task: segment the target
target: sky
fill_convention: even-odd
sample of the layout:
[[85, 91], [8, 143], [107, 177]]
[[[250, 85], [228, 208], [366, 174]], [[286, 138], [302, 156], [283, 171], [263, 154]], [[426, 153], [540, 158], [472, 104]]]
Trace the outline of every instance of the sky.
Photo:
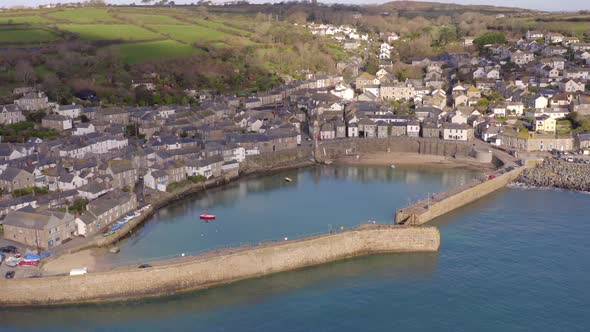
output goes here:
[[[448, 2], [460, 4], [489, 5], [516, 7], [540, 10], [553, 11], [567, 11], [590, 10], [590, 1], [586, 0], [561, 0], [557, 1], [543, 0], [496, 0], [492, 1], [488, 0], [462, 0], [444, 1], [437, 2]], [[43, 4], [62, 2], [76, 2], [73, 0], [0, 0], [0, 7], [24, 6], [35, 6]], [[382, 3], [389, 1], [367, 0], [356, 1], [354, 0], [337, 0], [321, 1], [319, 2], [334, 2], [352, 4]], [[128, 4], [134, 2], [139, 3], [141, 0], [108, 0], [109, 3], [118, 4]], [[253, 3], [280, 2], [277, 0], [249, 0]], [[197, 0], [176, 0], [176, 4], [197, 2]]]

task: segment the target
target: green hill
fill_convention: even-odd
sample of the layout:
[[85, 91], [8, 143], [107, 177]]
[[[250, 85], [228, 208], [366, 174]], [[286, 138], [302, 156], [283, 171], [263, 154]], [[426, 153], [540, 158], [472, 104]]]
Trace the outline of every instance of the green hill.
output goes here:
[[0, 60], [0, 95], [6, 95], [14, 87], [36, 83], [44, 85], [53, 99], [69, 102], [76, 91], [90, 89], [114, 103], [134, 101], [133, 91], [126, 91], [133, 80], [155, 77], [161, 85], [169, 87], [167, 92], [153, 98], [168, 98], [167, 101], [178, 101], [184, 89], [203, 89], [221, 92], [247, 93], [268, 89], [277, 84], [282, 74], [295, 75], [300, 69], [329, 72], [334, 70], [337, 59], [342, 56], [342, 50], [322, 46], [325, 42], [322, 37], [313, 37], [304, 27], [296, 27], [271, 15], [255, 13], [209, 12], [206, 7], [192, 6], [159, 7], [154, 6], [108, 6], [5, 11], [0, 13], [0, 48], [8, 50]]

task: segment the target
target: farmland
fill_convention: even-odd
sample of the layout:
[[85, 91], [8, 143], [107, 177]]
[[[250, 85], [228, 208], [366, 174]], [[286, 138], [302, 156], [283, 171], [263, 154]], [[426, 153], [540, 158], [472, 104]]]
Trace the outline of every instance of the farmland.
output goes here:
[[[294, 29], [293, 25], [268, 14], [258, 13], [232, 13], [196, 6], [106, 6], [102, 7], [64, 7], [29, 10], [13, 10], [0, 12], [0, 45], [6, 52], [0, 59], [0, 88], [4, 94], [17, 86], [32, 84], [40, 84], [51, 99], [66, 104], [74, 101], [74, 94], [82, 90], [93, 90], [105, 104], [156, 104], [164, 101], [186, 103], [185, 89], [203, 89], [222, 93], [247, 94], [270, 89], [280, 83], [283, 75], [296, 76], [301, 69], [329, 72], [335, 69], [335, 60], [341, 58], [342, 49], [324, 47], [323, 37], [314, 37], [306, 29]], [[146, 79], [155, 80], [168, 87], [166, 91], [138, 92], [129, 88], [132, 81]]]
[[54, 19], [58, 21], [65, 21], [77, 23], [87, 23], [110, 22], [118, 22], [106, 9], [102, 8], [68, 8], [58, 11], [52, 12], [46, 15], [48, 17]]
[[59, 36], [45, 29], [39, 28], [29, 28], [25, 27], [13, 28], [0, 28], [0, 43], [15, 44], [25, 43], [44, 42], [58, 40]]
[[194, 43], [199, 40], [204, 41], [219, 41], [228, 36], [229, 35], [219, 30], [215, 30], [196, 25], [151, 25], [150, 27], [167, 36], [170, 38], [176, 39], [188, 43]]
[[108, 24], [104, 25], [100, 24], [67, 24], [63, 25], [57, 25], [60, 30], [66, 31], [78, 34], [83, 39], [92, 41], [103, 40], [125, 40], [130, 41], [143, 40], [147, 40], [161, 38], [159, 34], [153, 32], [137, 26], [125, 24]]
[[[131, 64], [154, 60], [188, 56], [202, 52], [193, 44], [197, 42], [206, 43], [222, 48], [237, 46], [254, 45], [248, 38], [252, 32], [241, 27], [254, 27], [254, 21], [252, 17], [237, 15], [202, 16], [195, 11], [184, 8], [161, 8], [153, 9], [141, 7], [106, 7], [104, 8], [73, 8], [13, 11], [0, 13], [0, 24], [5, 25], [0, 30], [0, 45], [22, 45], [35, 46], [35, 43], [45, 43], [56, 42], [65, 36], [76, 36], [87, 43], [100, 42], [101, 47], [107, 47], [119, 53], [124, 61]], [[235, 20], [240, 26], [230, 26], [225, 22], [231, 22]], [[109, 42], [116, 42], [118, 45], [108, 46]]]
[[194, 55], [201, 52], [201, 51], [193, 47], [171, 40], [162, 40], [160, 41], [138, 43], [127, 43], [114, 45], [110, 48], [122, 55], [122, 60], [127, 63], [134, 64], [151, 60], [164, 59]]

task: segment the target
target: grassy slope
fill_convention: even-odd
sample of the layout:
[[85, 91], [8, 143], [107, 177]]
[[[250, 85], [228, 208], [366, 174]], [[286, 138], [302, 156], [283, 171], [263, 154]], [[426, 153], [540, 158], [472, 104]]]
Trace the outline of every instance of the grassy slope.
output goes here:
[[158, 41], [139, 43], [131, 43], [121, 44], [110, 46], [120, 54], [125, 62], [132, 64], [140, 63], [148, 60], [167, 59], [185, 56], [189, 56], [201, 52], [201, 51], [189, 45], [187, 45], [171, 40], [161, 40], [163, 41]]
[[95, 40], [128, 40], [130, 41], [145, 40], [161, 38], [159, 34], [152, 32], [141, 27], [127, 24], [65, 24], [57, 26], [59, 29], [79, 34], [82, 39], [94, 41]]
[[56, 35], [50, 31], [40, 28], [34, 28], [20, 27], [18, 28], [0, 28], [0, 43], [23, 43], [44, 42], [58, 40], [59, 36]]
[[47, 17], [59, 20], [65, 20], [70, 22], [81, 23], [111, 22], [117, 22], [118, 20], [113, 17], [107, 10], [103, 8], [80, 8], [72, 9], [68, 8], [60, 11], [52, 12], [46, 15]]
[[[82, 38], [91, 42], [102, 41], [96, 44], [113, 49], [129, 64], [138, 64], [146, 61], [187, 56], [204, 52], [194, 44], [200, 42], [208, 42], [220, 48], [233, 48], [252, 45], [256, 46], [255, 53], [261, 55], [259, 63], [272, 72], [289, 72], [296, 69], [297, 65], [290, 65], [289, 59], [297, 58], [294, 48], [253, 40], [253, 32], [257, 25], [255, 15], [250, 13], [226, 13], [204, 14], [193, 7], [131, 7], [124, 7], [60, 9], [15, 11], [0, 13], [0, 20], [25, 23], [17, 27], [30, 30], [29, 40], [46, 40], [50, 38], [47, 34], [51, 34], [52, 38], [61, 38], [51, 32], [55, 29], [77, 34]], [[8, 34], [3, 36], [0, 26], [0, 44], [3, 39], [13, 41], [16, 37]], [[42, 72], [47, 70], [43, 68], [36, 68], [40, 77]], [[103, 42], [116, 40], [121, 42], [115, 44]], [[340, 51], [337, 46], [332, 53]], [[33, 33], [37, 29], [44, 32]], [[20, 43], [21, 48], [28, 44]], [[243, 64], [235, 63], [238, 67]]]
[[221, 31], [211, 29], [196, 25], [150, 25], [150, 27], [165, 35], [171, 36], [169, 38], [180, 40], [187, 43], [193, 43], [200, 40], [207, 41], [222, 40], [229, 35]]
[[[60, 30], [77, 34], [83, 39], [90, 41], [124, 40], [130, 43], [111, 46], [120, 51], [123, 58], [131, 64], [154, 59], [186, 56], [202, 51], [190, 45], [198, 41], [209, 41], [220, 47], [230, 47], [234, 45], [250, 45], [254, 43], [247, 38], [251, 33], [246, 29], [225, 24], [232, 19], [227, 17], [218, 22], [198, 17], [197, 11], [180, 8], [110, 7], [112, 8], [69, 8], [65, 9], [13, 11], [0, 13], [0, 24], [25, 24], [0, 30], [0, 43], [21, 43], [47, 42], [59, 39], [49, 28], [56, 28]], [[244, 17], [238, 19], [242, 26], [251, 28], [254, 23], [251, 18]]]

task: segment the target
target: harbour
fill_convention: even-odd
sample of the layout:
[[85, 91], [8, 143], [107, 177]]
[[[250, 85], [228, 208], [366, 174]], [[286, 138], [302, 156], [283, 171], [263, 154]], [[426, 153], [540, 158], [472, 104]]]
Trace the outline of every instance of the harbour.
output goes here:
[[[147, 331], [165, 328], [188, 329], [197, 325], [206, 330], [217, 331], [228, 329], [239, 323], [242, 331], [282, 328], [287, 331], [361, 329], [369, 323], [376, 329], [398, 328], [408, 331], [430, 329], [449, 331], [478, 329], [484, 331], [529, 329], [565, 329], [569, 331], [583, 331], [590, 322], [582, 309], [586, 306], [588, 289], [585, 277], [590, 270], [590, 264], [584, 259], [586, 242], [590, 229], [584, 217], [588, 212], [587, 195], [571, 192], [530, 190], [506, 188], [440, 217], [431, 223], [441, 230], [441, 251], [437, 253], [404, 253], [357, 258], [248, 280], [204, 290], [159, 298], [116, 303], [28, 309], [0, 309], [6, 331], [38, 330], [127, 330], [131, 328], [141, 328]], [[344, 176], [333, 182], [372, 189], [378, 193], [380, 176], [361, 177]], [[258, 193], [276, 195], [294, 188], [272, 186], [267, 183], [284, 183], [284, 174], [278, 174], [276, 180], [265, 179], [266, 186], [258, 185]], [[404, 181], [425, 181], [429, 174], [403, 176]], [[430, 318], [418, 320], [411, 319], [414, 308], [421, 308], [421, 314]], [[437, 178], [444, 183], [453, 177], [444, 171]], [[350, 210], [344, 209], [335, 216], [345, 220]], [[377, 209], [378, 204], [368, 206], [364, 214]], [[364, 174], [381, 174], [386, 171], [375, 169]], [[167, 211], [167, 217], [178, 216], [178, 212]], [[157, 216], [159, 225], [164, 224], [164, 215]], [[295, 183], [305, 184], [300, 178], [293, 176]], [[392, 218], [391, 210], [387, 209], [383, 214]], [[531, 285], [526, 292], [521, 288], [524, 284]], [[151, 224], [149, 220], [143, 229], [148, 230]], [[224, 193], [228, 199], [236, 194]], [[448, 183], [449, 188], [458, 183]], [[481, 324], [490, 321], [495, 324]]]

